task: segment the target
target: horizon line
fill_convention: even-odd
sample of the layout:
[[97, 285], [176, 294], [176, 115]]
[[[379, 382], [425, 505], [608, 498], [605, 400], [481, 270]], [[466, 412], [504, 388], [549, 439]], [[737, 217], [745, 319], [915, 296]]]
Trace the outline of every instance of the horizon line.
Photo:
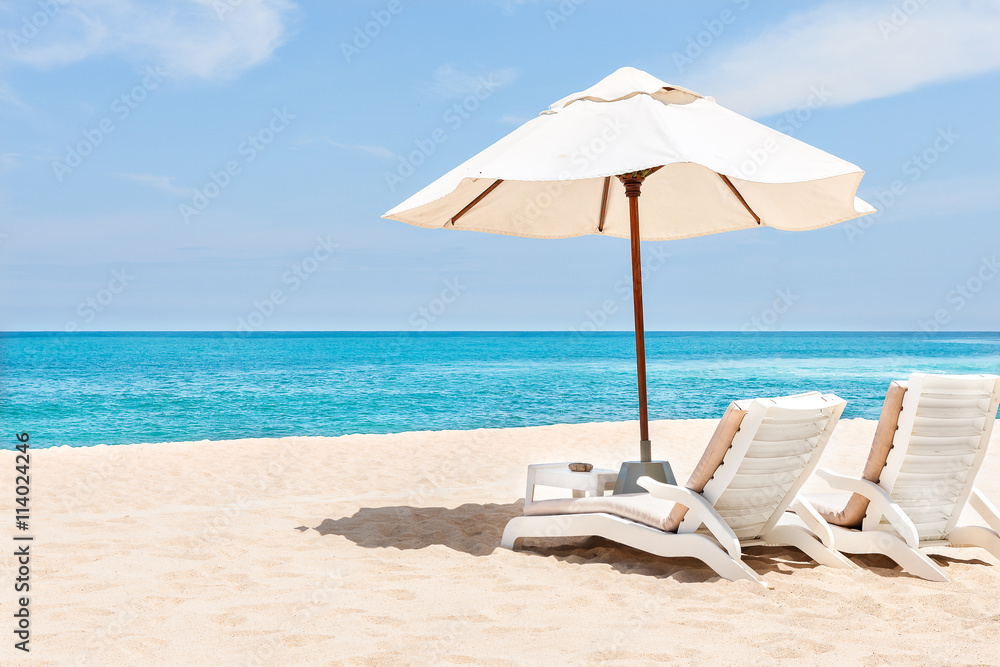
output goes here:
[[[188, 330], [131, 329], [127, 330], [64, 331], [60, 330], [0, 330], [0, 336], [24, 334], [82, 335], [105, 334], [228, 334], [246, 336], [260, 334], [407, 334], [415, 335], [430, 334], [475, 334], [536, 333], [596, 335], [605, 334], [633, 334], [633, 329], [613, 329], [594, 331], [547, 329], [469, 329], [418, 331], [403, 329], [331, 329], [238, 331], [231, 329], [219, 330], [197, 329]], [[696, 333], [761, 335], [765, 334], [855, 334], [866, 333], [944, 335], [967, 334], [1000, 334], [999, 330], [961, 330], [935, 331], [896, 329], [879, 329], [837, 330], [815, 329], [775, 330], [738, 330], [688, 329], [669, 330], [647, 329], [643, 333], [691, 334]]]

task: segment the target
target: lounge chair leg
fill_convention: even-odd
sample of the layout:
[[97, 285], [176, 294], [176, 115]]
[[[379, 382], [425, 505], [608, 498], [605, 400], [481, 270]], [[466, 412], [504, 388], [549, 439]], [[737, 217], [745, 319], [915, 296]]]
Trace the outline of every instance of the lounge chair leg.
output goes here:
[[704, 559], [699, 558], [708, 565], [721, 576], [726, 579], [732, 581], [741, 580], [745, 579], [756, 583], [768, 589], [773, 589], [773, 585], [770, 584], [745, 563], [742, 561], [736, 561], [726, 554], [722, 552], [725, 559], [739, 568], [740, 572], [736, 572], [731, 568], [717, 564], [713, 564]]
[[912, 575], [933, 581], [945, 582], [950, 581], [946, 574], [928, 557], [910, 546], [898, 537], [885, 531], [861, 531], [834, 527], [834, 547], [841, 552], [853, 554], [881, 554], [891, 559]]
[[514, 517], [506, 524], [501, 541], [501, 546], [516, 551], [520, 549], [526, 536], [532, 536], [531, 531], [525, 530], [530, 524], [526, 517]]
[[855, 564], [839, 552], [826, 546], [806, 529], [793, 525], [777, 526], [763, 538], [767, 543], [797, 548], [819, 564], [834, 568], [845, 569], [859, 569]]
[[[681, 535], [667, 534], [665, 540], [657, 540], [658, 544], [622, 540], [622, 543], [665, 557], [691, 557], [700, 560], [720, 576], [730, 581], [749, 580], [769, 589], [774, 587], [740, 559], [736, 559], [723, 549], [712, 539], [703, 535], [689, 533]], [[658, 548], [660, 544], [668, 549]]]
[[980, 526], [961, 526], [952, 531], [948, 536], [950, 546], [957, 547], [973, 546], [984, 549], [1000, 560], [1000, 535], [993, 530]]
[[747, 580], [754, 582], [768, 589], [774, 589], [772, 585], [741, 560], [737, 561], [724, 552], [719, 550], [718, 554], [711, 557], [694, 556], [707, 565], [720, 576], [730, 581]]
[[703, 535], [665, 533], [606, 515], [579, 515], [524, 516], [512, 518], [505, 527], [501, 542], [502, 547], [516, 550], [520, 547], [525, 537], [571, 537], [595, 535], [666, 558], [689, 557], [700, 560], [720, 576], [729, 580], [749, 580], [767, 588], [772, 587], [747, 565], [721, 548], [715, 540]]
[[916, 576], [933, 581], [946, 582], [950, 581], [946, 574], [927, 556], [910, 547], [900, 540], [893, 538], [895, 543], [883, 553], [895, 561], [906, 571]]

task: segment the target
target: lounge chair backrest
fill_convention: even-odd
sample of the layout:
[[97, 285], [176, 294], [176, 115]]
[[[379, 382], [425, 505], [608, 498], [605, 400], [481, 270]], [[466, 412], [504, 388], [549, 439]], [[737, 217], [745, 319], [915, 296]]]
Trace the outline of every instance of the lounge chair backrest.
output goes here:
[[[889, 386], [863, 472], [861, 478], [874, 483], [878, 483], [892, 447], [902, 408], [902, 401], [907, 389], [906, 381], [892, 381]], [[819, 508], [821, 514], [828, 522], [839, 526], [860, 529], [867, 512], [870, 503], [869, 499], [858, 493], [853, 493], [845, 507], [841, 511], [825, 507]]]
[[[935, 375], [915, 373], [909, 378], [892, 444], [878, 482], [892, 497], [914, 523], [921, 540], [941, 539], [954, 529], [971, 493], [976, 475], [985, 457], [1000, 402], [1000, 377], [988, 375]], [[864, 529], [876, 529], [882, 518], [877, 512], [869, 512], [863, 523]]]
[[[746, 412], [723, 460], [705, 485], [702, 493], [740, 539], [754, 539], [772, 529], [816, 466], [846, 403], [836, 395], [813, 392], [796, 396], [736, 402], [735, 408]], [[681, 522], [677, 532], [694, 532], [699, 526], [696, 519], [688, 517]]]

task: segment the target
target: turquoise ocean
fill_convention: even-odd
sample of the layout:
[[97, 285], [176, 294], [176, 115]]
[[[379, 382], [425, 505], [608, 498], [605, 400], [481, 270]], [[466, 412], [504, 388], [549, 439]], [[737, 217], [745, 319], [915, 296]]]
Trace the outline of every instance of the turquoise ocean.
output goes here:
[[[321, 436], [425, 430], [490, 428], [637, 419], [633, 333], [629, 332], [577, 333], [548, 332], [376, 333], [170, 333], [5, 333], [0, 340], [0, 448], [14, 448], [16, 432], [29, 431], [34, 448], [302, 435]], [[849, 402], [844, 416], [877, 419], [888, 382], [916, 371], [951, 373], [1000, 373], [1000, 333], [776, 333], [648, 332], [647, 346], [650, 419], [717, 418], [732, 399], [820, 390], [838, 394]]]

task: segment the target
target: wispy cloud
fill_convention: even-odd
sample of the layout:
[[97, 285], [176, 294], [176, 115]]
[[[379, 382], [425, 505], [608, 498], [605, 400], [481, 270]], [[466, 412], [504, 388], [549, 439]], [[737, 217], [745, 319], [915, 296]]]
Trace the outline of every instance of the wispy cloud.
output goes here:
[[40, 161], [50, 163], [54, 160], [63, 158], [65, 156], [58, 154], [30, 153], [20, 152], [9, 152], [7, 153], [0, 153], [0, 171], [9, 171], [20, 168], [24, 164], [29, 161]]
[[288, 24], [294, 5], [287, 0], [92, 0], [86, 3], [51, 3], [58, 10], [26, 40], [21, 33], [22, 17], [29, 21], [40, 10], [36, 0], [16, 0], [7, 7], [7, 15], [15, 17], [15, 23], [6, 32], [11, 62], [42, 68], [66, 65], [96, 56], [117, 55], [131, 61], [161, 65], [176, 77], [227, 78], [265, 62], [286, 39]]
[[376, 145], [358, 144], [344, 144], [331, 141], [330, 145], [339, 148], [358, 151], [379, 157], [392, 159], [397, 157], [396, 153], [384, 147]]
[[516, 70], [509, 68], [497, 69], [485, 72], [472, 73], [460, 70], [450, 65], [443, 65], [433, 72], [431, 81], [423, 84], [423, 89], [432, 95], [448, 98], [461, 97], [486, 90], [487, 95], [497, 88], [512, 82], [516, 77]]
[[933, 2], [891, 3], [832, 2], [795, 15], [729, 50], [717, 45], [718, 53], [709, 53], [692, 67], [691, 75], [677, 83], [716, 97], [720, 104], [749, 115], [759, 117], [792, 109], [804, 103], [812, 86], [825, 85], [832, 91], [829, 105], [840, 106], [900, 94], [927, 84], [962, 78], [1000, 69], [1000, 48], [996, 48], [1000, 29], [1000, 0], [937, 0]]
[[506, 114], [500, 117], [500, 121], [501, 123], [520, 126], [532, 119], [528, 117], [524, 117], [510, 114]]
[[[969, 176], [933, 181], [929, 180], [914, 184], [904, 183], [906, 191], [896, 195], [892, 205], [884, 208], [882, 219], [886, 221], [907, 221], [919, 218], [939, 218], [958, 215], [994, 219], [1000, 211], [1000, 192], [995, 187], [1000, 173], [993, 172], [975, 176]], [[878, 205], [880, 192], [888, 188], [868, 188], [861, 194]]]
[[174, 183], [176, 177], [148, 174], [138, 174], [115, 172], [113, 176], [159, 190], [169, 195], [176, 197], [187, 197], [191, 195], [192, 191], [191, 189], [178, 186]]
[[[500, 7], [504, 13], [509, 15], [514, 13], [514, 8], [529, 1], [529, 0], [489, 0]], [[532, 2], [538, 2], [538, 0], [530, 0]]]
[[18, 108], [23, 110], [29, 108], [9, 87], [5, 82], [0, 81], [0, 105], [6, 105]]
[[371, 144], [347, 143], [338, 142], [328, 137], [318, 136], [312, 136], [310, 137], [299, 137], [295, 142], [293, 148], [300, 148], [321, 145], [343, 150], [348, 150], [361, 152], [381, 158], [395, 159], [399, 156], [394, 152], [384, 146]]

